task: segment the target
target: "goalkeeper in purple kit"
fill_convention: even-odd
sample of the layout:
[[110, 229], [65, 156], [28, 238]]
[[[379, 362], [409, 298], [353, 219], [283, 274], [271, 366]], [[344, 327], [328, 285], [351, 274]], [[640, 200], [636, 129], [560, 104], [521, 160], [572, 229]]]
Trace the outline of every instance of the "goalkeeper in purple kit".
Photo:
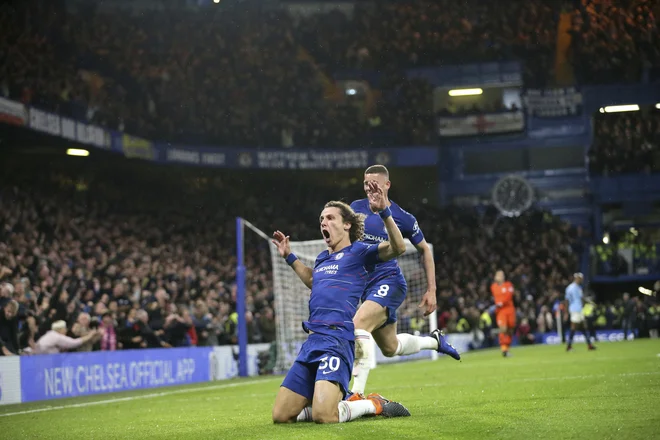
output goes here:
[[[373, 338], [385, 356], [408, 355], [415, 354], [422, 350], [436, 350], [460, 361], [460, 355], [445, 339], [440, 330], [434, 330], [430, 336], [416, 336], [403, 333], [397, 335], [396, 320], [396, 312], [405, 299], [407, 291], [406, 281], [396, 259], [375, 264], [369, 271], [369, 279], [362, 298], [362, 304], [354, 317], [356, 345], [355, 376], [350, 401], [364, 399], [364, 393], [372, 359], [375, 355], [371, 339]], [[432, 253], [414, 216], [404, 210], [388, 198], [388, 191], [391, 185], [387, 168], [381, 165], [375, 165], [366, 169], [364, 175], [364, 189], [369, 198], [355, 201], [350, 205], [356, 213], [365, 214], [365, 225], [364, 242], [370, 244], [386, 242], [391, 235], [389, 230], [369, 203], [374, 182], [382, 192], [393, 219], [404, 238], [408, 238], [422, 256], [423, 263], [427, 277], [427, 290], [419, 306], [424, 308], [426, 317], [436, 309], [435, 272]]]
[[274, 233], [273, 243], [304, 284], [311, 289], [309, 305], [309, 319], [303, 323], [303, 328], [309, 335], [282, 383], [275, 400], [272, 415], [274, 423], [290, 423], [300, 421], [313, 421], [319, 423], [347, 422], [368, 415], [391, 417], [410, 416], [408, 410], [400, 404], [388, 400], [377, 394], [372, 394], [359, 401], [342, 400], [348, 395], [355, 350], [353, 318], [368, 281], [368, 269], [376, 264], [394, 259], [406, 250], [402, 235], [393, 219], [382, 189], [373, 181], [370, 185], [369, 204], [383, 221], [390, 240], [375, 244], [360, 243], [364, 229], [362, 216], [356, 214], [347, 204], [340, 202], [327, 202], [320, 216], [320, 228], [328, 249], [318, 255], [313, 268], [306, 266], [290, 251], [289, 238], [279, 231]]

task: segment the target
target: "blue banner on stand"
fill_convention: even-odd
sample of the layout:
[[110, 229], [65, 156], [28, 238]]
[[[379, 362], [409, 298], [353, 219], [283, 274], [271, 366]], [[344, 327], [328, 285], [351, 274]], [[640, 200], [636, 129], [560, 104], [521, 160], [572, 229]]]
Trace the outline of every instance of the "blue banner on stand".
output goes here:
[[421, 147], [357, 150], [262, 149], [256, 150], [241, 148], [196, 147], [160, 145], [156, 143], [155, 147], [160, 150], [159, 157], [160, 162], [228, 168], [284, 170], [325, 170], [362, 169], [374, 164], [403, 167], [426, 166], [435, 166], [438, 162], [438, 149], [433, 147]]
[[69, 353], [52, 355], [37, 355], [21, 357], [20, 365], [22, 402], [80, 396], [158, 387], [211, 381], [212, 347], [192, 347], [190, 348], [160, 349]]
[[[8, 100], [2, 100], [0, 106], [0, 122], [4, 121], [14, 124], [20, 124], [20, 112], [23, 108], [27, 116], [27, 125], [30, 129], [90, 146], [123, 154], [126, 158], [134, 158], [164, 163], [226, 168], [287, 170], [327, 170], [362, 169], [374, 164], [403, 167], [434, 166], [438, 165], [439, 155], [437, 147], [423, 147], [352, 149], [332, 149], [319, 150], [304, 148], [269, 148], [265, 149], [230, 147], [173, 145], [165, 143], [158, 143], [117, 131], [104, 129], [97, 126], [63, 117], [57, 114], [30, 107]], [[2, 117], [8, 112], [10, 108], [18, 115], [10, 120]]]
[[[622, 341], [625, 339], [623, 330], [600, 330], [595, 332], [598, 342], [613, 342]], [[554, 345], [561, 344], [561, 336], [556, 332], [551, 332], [549, 333], [537, 334], [537, 342], [540, 343]], [[573, 342], [576, 343], [584, 344], [585, 340], [584, 336], [581, 332], [577, 332], [574, 336]], [[636, 329], [628, 334], [628, 340], [632, 340], [635, 339], [637, 330]], [[565, 339], [568, 340], [568, 330], [565, 335]]]

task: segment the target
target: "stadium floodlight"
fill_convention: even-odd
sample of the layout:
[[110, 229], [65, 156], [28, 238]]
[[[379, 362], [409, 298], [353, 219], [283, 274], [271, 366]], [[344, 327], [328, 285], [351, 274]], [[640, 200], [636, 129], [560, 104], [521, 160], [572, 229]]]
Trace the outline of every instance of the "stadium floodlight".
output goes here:
[[73, 148], [69, 148], [66, 152], [67, 155], [71, 156], [86, 157], [90, 154], [88, 150], [82, 149]]
[[[274, 308], [276, 315], [276, 333], [277, 355], [275, 366], [275, 373], [285, 373], [294, 361], [307, 336], [300, 323], [308, 318], [310, 290], [304, 286], [293, 271], [279, 254], [270, 237], [245, 219], [237, 218], [237, 292], [236, 299], [238, 319], [239, 365], [239, 376], [247, 376], [247, 342], [245, 317], [246, 269], [244, 265], [244, 226], [268, 243], [271, 258], [273, 279]], [[426, 291], [426, 277], [419, 253], [409, 240], [405, 238], [406, 252], [397, 259], [408, 285], [407, 298], [397, 312], [397, 329], [398, 333], [421, 334], [428, 334], [437, 328], [437, 312], [432, 313], [428, 318], [424, 318], [417, 306]], [[320, 239], [305, 241], [290, 241], [291, 251], [308, 266], [313, 267], [318, 254], [327, 249], [326, 241]], [[425, 350], [415, 355], [383, 359], [380, 355], [381, 362], [393, 362], [417, 359], [438, 359], [438, 353], [434, 350]], [[381, 354], [376, 347], [375, 353]], [[431, 251], [434, 247], [429, 243]]]
[[481, 95], [484, 91], [480, 88], [472, 88], [468, 89], [455, 89], [449, 90], [448, 94], [453, 97], [464, 96], [468, 96]]
[[650, 289], [644, 288], [643, 286], [639, 286], [641, 287], [638, 287], [638, 291], [643, 294], [648, 296], [652, 296], [654, 295], [654, 291]]
[[638, 111], [640, 110], [639, 105], [635, 104], [630, 104], [628, 105], [618, 105], [602, 107], [599, 110], [600, 113], [614, 113], [621, 112]]
[[656, 109], [660, 109], [660, 103], [657, 103], [655, 106]]

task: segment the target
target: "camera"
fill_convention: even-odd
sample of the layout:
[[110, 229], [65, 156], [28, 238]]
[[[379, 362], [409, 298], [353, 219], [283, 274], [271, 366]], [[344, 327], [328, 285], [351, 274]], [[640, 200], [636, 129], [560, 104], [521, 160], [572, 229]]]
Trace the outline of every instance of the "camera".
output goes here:
[[100, 322], [98, 318], [96, 317], [95, 317], [90, 320], [89, 328], [92, 329], [98, 329], [100, 325]]

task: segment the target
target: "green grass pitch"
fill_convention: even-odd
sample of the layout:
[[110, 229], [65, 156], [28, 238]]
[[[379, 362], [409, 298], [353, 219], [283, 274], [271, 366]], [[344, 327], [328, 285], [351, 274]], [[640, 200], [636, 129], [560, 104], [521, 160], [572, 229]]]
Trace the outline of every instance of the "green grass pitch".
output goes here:
[[512, 347], [513, 358], [503, 359], [497, 350], [467, 353], [460, 363], [445, 357], [435, 361], [411, 362], [379, 367], [371, 372], [367, 392], [377, 392], [406, 404], [413, 417], [398, 419], [368, 418], [349, 423], [323, 426], [310, 423], [274, 426], [270, 419], [272, 404], [282, 377], [268, 377], [129, 392], [0, 407], [0, 438], [11, 439], [227, 439], [235, 440], [248, 439], [458, 439], [647, 439], [660, 437], [660, 340], [639, 340], [634, 342], [602, 343], [595, 352], [588, 352], [583, 344], [576, 344], [574, 353], [566, 353], [563, 346]]

